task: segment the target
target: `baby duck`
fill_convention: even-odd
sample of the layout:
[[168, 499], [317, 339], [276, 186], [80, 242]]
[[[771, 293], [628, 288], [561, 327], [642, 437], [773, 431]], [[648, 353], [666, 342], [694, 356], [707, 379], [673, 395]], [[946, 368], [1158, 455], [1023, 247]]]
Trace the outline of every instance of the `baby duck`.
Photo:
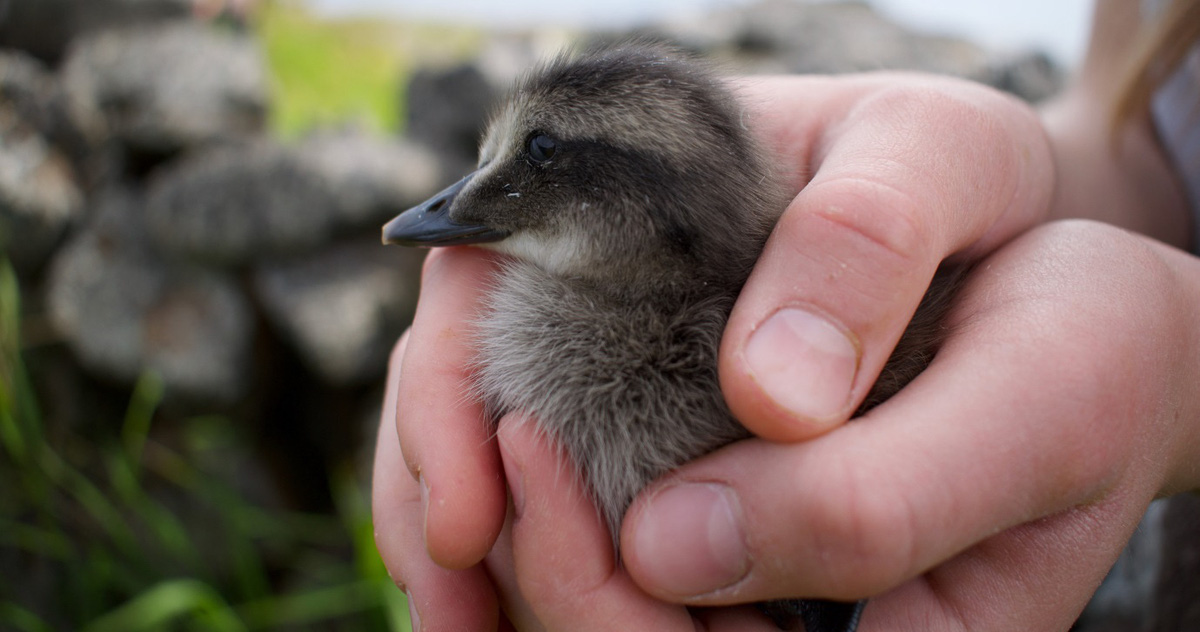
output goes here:
[[[494, 421], [509, 411], [522, 410], [567, 453], [580, 472], [616, 542], [625, 509], [647, 484], [689, 460], [751, 435], [729, 412], [718, 385], [717, 351], [730, 310], [787, 201], [773, 177], [766, 156], [742, 124], [743, 111], [727, 88], [702, 65], [668, 48], [642, 42], [630, 42], [557, 58], [524, 79], [492, 120], [485, 135], [477, 170], [422, 204], [399, 215], [382, 229], [385, 243], [430, 247], [475, 243], [511, 256], [500, 271], [478, 325], [476, 391]], [[862, 605], [815, 601], [780, 601], [762, 608], [782, 626], [803, 617], [808, 631], [853, 630]], [[880, 402], [910, 379], [909, 375], [869, 398]], [[920, 343], [916, 356], [931, 356], [931, 344]]]

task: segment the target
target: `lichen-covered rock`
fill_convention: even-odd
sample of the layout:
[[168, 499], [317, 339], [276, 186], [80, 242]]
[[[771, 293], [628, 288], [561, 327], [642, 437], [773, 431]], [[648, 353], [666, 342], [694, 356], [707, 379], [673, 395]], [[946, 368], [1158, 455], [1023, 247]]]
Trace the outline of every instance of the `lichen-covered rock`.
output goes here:
[[994, 59], [984, 68], [971, 78], [1010, 93], [1030, 103], [1039, 103], [1048, 99], [1062, 90], [1066, 82], [1066, 74], [1043, 52], [1025, 52], [1018, 54]]
[[58, 252], [51, 266], [47, 302], [51, 319], [83, 366], [99, 375], [130, 383], [146, 370], [157, 371], [170, 394], [230, 403], [242, 395], [249, 382], [250, 351], [254, 325], [253, 312], [233, 281], [218, 272], [177, 264], [160, 256], [149, 246], [140, 221], [142, 210], [137, 196], [120, 190], [101, 194], [88, 224]]
[[73, 39], [82, 34], [113, 26], [125, 26], [186, 17], [191, 13], [193, 0], [2, 0], [0, 4], [0, 46], [23, 49], [48, 62], [58, 62]]
[[20, 116], [34, 126], [41, 133], [46, 134], [51, 126], [50, 115], [54, 105], [55, 82], [51, 74], [38, 60], [20, 51], [10, 50], [0, 50], [0, 100], [12, 106]]
[[467, 64], [449, 69], [420, 69], [411, 77], [406, 92], [406, 133], [413, 140], [436, 150], [439, 157], [446, 161], [448, 169], [456, 172], [475, 162], [480, 137], [498, 95], [481, 71], [473, 65]]
[[69, 225], [79, 217], [83, 198], [77, 186], [69, 162], [21, 114], [17, 106], [0, 95], [0, 254], [12, 260], [20, 270], [38, 266], [46, 259]]
[[254, 277], [256, 292], [270, 321], [298, 351], [309, 367], [328, 382], [341, 385], [359, 383], [382, 375], [390, 349], [399, 335], [410, 322], [416, 302], [422, 253], [408, 249], [386, 248], [374, 240], [346, 242], [316, 256], [266, 264], [256, 270]]
[[313, 134], [297, 147], [298, 156], [314, 173], [328, 190], [333, 203], [334, 221], [343, 228], [371, 228], [435, 193], [443, 182], [442, 170], [437, 157], [429, 150], [406, 140], [383, 138], [351, 130]]
[[76, 126], [94, 140], [111, 136], [140, 151], [168, 153], [212, 141], [235, 138], [263, 131], [269, 99], [269, 80], [264, 61], [255, 40], [245, 34], [194, 21], [180, 21], [145, 27], [111, 29], [94, 33], [73, 42], [61, 75], [67, 108]]
[[915, 70], [981, 80], [1032, 101], [1043, 99], [1062, 87], [1062, 77], [1045, 56], [1031, 53], [1004, 58], [966, 39], [918, 32], [894, 22], [863, 2], [814, 3], [765, 0], [748, 5], [725, 9], [668, 22], [649, 30], [680, 43], [683, 47], [719, 59], [744, 73], [805, 73], [828, 74], [883, 70]]
[[318, 173], [292, 149], [268, 140], [219, 148], [193, 154], [163, 169], [150, 183], [147, 201], [147, 220], [152, 238], [162, 251], [196, 261], [226, 264], [244, 264], [260, 258], [298, 253], [327, 242], [334, 232], [336, 200]]
[[865, 2], [799, 3], [780, 0], [766, 0], [746, 6], [719, 10], [688, 19], [665, 23], [661, 28], [662, 32], [689, 48], [729, 59], [746, 72], [763, 73], [787, 72], [827, 74], [888, 69], [914, 69], [965, 76], [986, 64], [987, 53], [981, 48], [962, 39], [915, 33], [883, 17]]

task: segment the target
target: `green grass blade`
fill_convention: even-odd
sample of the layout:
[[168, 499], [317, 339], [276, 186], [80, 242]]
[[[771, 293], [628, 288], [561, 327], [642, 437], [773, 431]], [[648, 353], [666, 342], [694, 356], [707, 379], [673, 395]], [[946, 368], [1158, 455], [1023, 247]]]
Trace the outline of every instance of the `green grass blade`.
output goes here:
[[373, 581], [357, 581], [346, 584], [316, 589], [288, 595], [275, 596], [243, 605], [239, 609], [248, 625], [253, 629], [264, 629], [288, 625], [311, 625], [334, 618], [367, 611], [380, 605], [380, 593]]
[[15, 604], [6, 602], [0, 602], [0, 629], [11, 630], [23, 632], [52, 632], [53, 628], [49, 624], [33, 613]]
[[74, 554], [74, 550], [68, 537], [60, 531], [30, 525], [3, 518], [0, 522], [0, 546], [9, 546], [29, 554], [41, 557], [65, 561], [70, 560]]
[[103, 491], [85, 476], [65, 462], [59, 455], [48, 446], [44, 446], [38, 452], [38, 465], [47, 478], [63, 490], [86, 510], [87, 514], [97, 523], [122, 550], [136, 556], [138, 546], [135, 535], [126, 523], [118, 508]]
[[7, 260], [0, 258], [0, 442], [15, 462], [25, 465], [29, 458], [29, 446], [37, 444], [41, 438], [39, 416], [32, 387], [27, 376], [21, 359], [20, 330], [21, 305], [19, 284], [14, 270]]
[[232, 609], [211, 586], [195, 580], [184, 579], [166, 581], [153, 586], [126, 603], [91, 622], [82, 632], [139, 632], [159, 629], [167, 624], [184, 618], [204, 620], [210, 629], [232, 632], [240, 632], [247, 629]]
[[161, 402], [164, 394], [164, 384], [162, 378], [154, 371], [147, 371], [141, 375], [135, 386], [122, 428], [122, 441], [129, 459], [135, 466], [141, 462], [142, 453], [154, 413]]
[[412, 627], [406, 595], [399, 588], [390, 578], [377, 581], [377, 586], [380, 593], [380, 598], [388, 624], [388, 629], [392, 632], [412, 632]]

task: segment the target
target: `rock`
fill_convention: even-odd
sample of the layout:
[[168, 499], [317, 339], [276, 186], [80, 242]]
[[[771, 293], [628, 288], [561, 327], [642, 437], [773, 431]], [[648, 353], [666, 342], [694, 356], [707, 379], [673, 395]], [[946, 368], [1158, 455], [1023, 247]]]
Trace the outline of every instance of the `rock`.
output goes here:
[[[39, 266], [49, 255], [68, 226], [81, 214], [82, 198], [69, 163], [37, 130], [35, 125], [22, 113], [29, 110], [20, 98], [10, 100], [7, 90], [0, 93], [0, 253], [12, 260], [18, 269], [27, 270]], [[0, 74], [10, 68], [0, 57]], [[6, 85], [5, 77], [0, 77], [0, 90]]]
[[334, 203], [334, 220], [339, 226], [351, 228], [376, 227], [384, 221], [435, 193], [443, 182], [442, 171], [437, 157], [427, 149], [408, 141], [375, 137], [353, 130], [337, 132], [322, 132], [310, 136], [297, 148], [299, 157], [321, 179]]
[[254, 286], [269, 320], [299, 352], [308, 366], [325, 380], [336, 385], [353, 384], [380, 377], [385, 369], [388, 353], [403, 329], [410, 323], [416, 302], [423, 253], [409, 249], [384, 247], [375, 240], [346, 242], [315, 256], [263, 265], [254, 272]]
[[138, 24], [185, 17], [191, 14], [193, 0], [4, 0], [0, 5], [0, 46], [22, 49], [49, 63], [57, 63], [63, 55], [68, 45], [75, 37], [108, 27]]
[[42, 64], [34, 58], [20, 51], [0, 50], [0, 100], [14, 108], [21, 117], [35, 126], [39, 133], [47, 134], [51, 128], [48, 110], [54, 107], [53, 93], [55, 89], [54, 79]]
[[51, 319], [83, 366], [99, 375], [131, 384], [146, 369], [159, 372], [170, 395], [227, 403], [240, 398], [249, 382], [249, 357], [254, 323], [252, 311], [232, 280], [220, 273], [173, 263], [159, 256], [148, 244], [140, 219], [142, 208], [137, 196], [125, 191], [110, 191], [99, 196], [90, 223], [57, 254], [50, 271], [47, 303]]
[[982, 71], [972, 78], [1012, 94], [1030, 103], [1039, 103], [1048, 99], [1062, 90], [1066, 82], [1066, 74], [1046, 54], [1039, 52], [1027, 52], [1020, 54], [993, 60]]
[[663, 25], [658, 32], [690, 50], [716, 57], [745, 73], [805, 73], [828, 74], [882, 70], [914, 70], [965, 77], [998, 77], [1002, 72], [993, 55], [974, 43], [958, 38], [919, 33], [890, 21], [864, 2], [802, 3], [779, 0], [765, 0], [746, 6], [717, 11]]
[[151, 235], [161, 250], [197, 261], [227, 264], [243, 264], [265, 256], [280, 256], [300, 252], [326, 242], [334, 232], [336, 201], [317, 172], [292, 149], [266, 140], [217, 148], [188, 156], [164, 169], [153, 178], [148, 189], [147, 218]]
[[162, 250], [198, 261], [240, 265], [266, 257], [283, 257], [308, 250], [355, 229], [367, 229], [374, 235], [385, 220], [434, 193], [443, 182], [438, 160], [427, 150], [406, 141], [373, 138], [357, 132], [317, 133], [294, 148], [264, 139], [196, 152], [166, 167], [151, 179], [148, 197], [148, 220], [154, 240]]
[[480, 138], [498, 94], [478, 68], [468, 64], [445, 70], [421, 69], [414, 74], [407, 87], [406, 133], [408, 137], [435, 150], [438, 156], [446, 160], [448, 173], [458, 173], [475, 164]]
[[197, 22], [179, 21], [154, 26], [113, 29], [86, 36], [72, 45], [61, 75], [68, 110], [76, 126], [94, 140], [111, 136], [137, 151], [164, 154], [215, 141], [233, 139], [262, 132], [269, 101], [269, 79], [260, 50], [249, 36]]

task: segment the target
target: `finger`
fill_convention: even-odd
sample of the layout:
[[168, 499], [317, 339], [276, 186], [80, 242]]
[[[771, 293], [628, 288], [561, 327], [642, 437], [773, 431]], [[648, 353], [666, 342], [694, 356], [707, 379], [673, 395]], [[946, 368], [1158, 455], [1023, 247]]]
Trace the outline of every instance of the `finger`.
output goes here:
[[[1138, 292], [1119, 301], [1087, 278], [1117, 278], [1116, 267], [1140, 265], [1134, 252], [1115, 258], [1094, 238], [1087, 248], [1053, 250], [1039, 260], [1016, 244], [990, 260], [983, 274], [1030, 280], [1024, 283], [983, 283], [968, 288], [958, 327], [930, 367], [900, 394], [854, 423], [811, 442], [787, 445], [748, 440], [680, 469], [674, 477], [636, 501], [622, 536], [628, 569], [651, 594], [692, 603], [722, 603], [796, 595], [850, 599], [875, 594], [918, 575], [998, 531], [1098, 499], [1121, 485], [1157, 491], [1169, 462], [1152, 443], [1163, 435], [1155, 424], [1167, 423], [1146, 412], [1158, 410], [1159, 384], [1169, 381], [1159, 354], [1145, 353], [1146, 331], [1156, 331], [1165, 310], [1158, 288], [1114, 286], [1111, 292]], [[1103, 344], [1079, 331], [1083, 322], [1087, 331], [1104, 332]], [[1046, 230], [1021, 240], [1021, 246], [1037, 243]], [[974, 312], [971, 303], [986, 300], [992, 308]]]
[[499, 432], [501, 449], [513, 499], [512, 549], [514, 570], [520, 592], [546, 630], [568, 630], [584, 632], [588, 630], [694, 630], [694, 625], [685, 608], [656, 601], [639, 590], [618, 566], [614, 557], [611, 537], [571, 468], [565, 465], [543, 435], [539, 437], [532, 424], [511, 417], [502, 422]]
[[872, 600], [862, 619], [861, 631], [924, 632], [986, 630], [1065, 630], [1070, 628], [1112, 566], [1145, 509], [1144, 499], [1117, 498], [1078, 508], [1010, 529], [984, 542], [934, 570]]
[[[503, 530], [485, 561], [487, 570], [499, 595], [504, 613], [515, 629], [525, 632], [535, 632], [548, 629], [540, 622], [532, 606], [523, 596], [517, 579], [513, 549], [512, 526], [513, 512], [510, 504], [510, 511]], [[731, 631], [750, 632], [757, 630], [771, 632], [777, 629], [756, 608], [749, 606], [734, 607], [702, 608], [693, 609], [691, 613], [700, 623], [699, 629], [715, 632]], [[611, 555], [606, 547], [602, 555]], [[567, 475], [556, 470], [556, 476]], [[533, 450], [541, 450], [541, 446], [535, 446]]]
[[[817, 93], [837, 95], [823, 98], [798, 94], [786, 80], [772, 88], [781, 96], [770, 105], [775, 111], [805, 112], [805, 118], [820, 121], [779, 150], [782, 157], [804, 161], [782, 167], [812, 176], [782, 215], [733, 311], [722, 343], [720, 370], [722, 389], [735, 415], [752, 431], [765, 438], [790, 441], [812, 437], [843, 421], [864, 398], [917, 305], [938, 264], [950, 254], [970, 249], [975, 255], [988, 250], [1045, 215], [1053, 192], [1053, 162], [1034, 111], [996, 92], [953, 80], [908, 81], [898, 88], [878, 78], [847, 80]], [[766, 121], [760, 135], [785, 135], [777, 127], [787, 123], [777, 116]], [[807, 143], [807, 154], [795, 148]], [[846, 93], [855, 99], [848, 108]]]
[[522, 596], [516, 574], [513, 552], [512, 533], [512, 524], [513, 516], [511, 501], [504, 526], [493, 547], [485, 559], [485, 566], [500, 598], [502, 612], [515, 629], [524, 632], [540, 632], [545, 630], [529, 602]]
[[425, 489], [426, 505], [424, 532], [429, 554], [436, 563], [448, 568], [467, 568], [480, 562], [492, 544], [503, 522], [506, 498], [498, 452], [485, 419], [481, 404], [469, 394], [471, 355], [470, 337], [480, 301], [494, 264], [493, 257], [474, 248], [455, 248], [433, 250], [427, 258], [423, 274], [421, 295], [410, 334], [408, 347], [400, 361], [398, 373], [394, 358], [392, 375], [398, 374], [396, 425], [405, 460], [411, 473]]
[[[377, 440], [372, 498], [376, 545], [391, 576], [406, 593], [413, 618], [420, 621], [423, 630], [466, 630], [489, 631], [496, 629], [499, 611], [496, 596], [482, 568], [478, 566], [462, 570], [447, 570], [434, 563], [426, 551], [422, 535], [423, 505], [419, 486], [405, 469], [394, 427], [395, 387], [389, 385]], [[403, 354], [403, 338], [393, 355]]]

